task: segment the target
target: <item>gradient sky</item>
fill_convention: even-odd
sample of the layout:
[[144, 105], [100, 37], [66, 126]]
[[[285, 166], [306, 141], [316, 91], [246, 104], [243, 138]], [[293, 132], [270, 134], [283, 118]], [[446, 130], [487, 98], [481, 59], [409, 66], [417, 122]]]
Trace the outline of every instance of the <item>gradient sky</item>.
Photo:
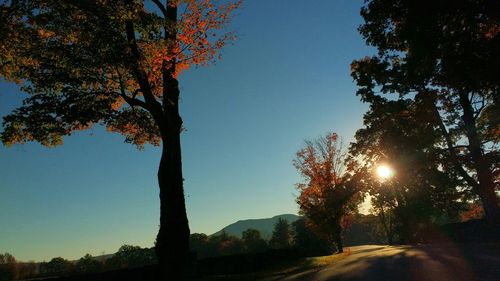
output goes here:
[[[313, 138], [330, 131], [338, 132], [347, 142], [351, 141], [356, 130], [362, 126], [362, 115], [368, 109], [355, 95], [356, 87], [350, 76], [350, 61], [373, 53], [356, 31], [361, 21], [359, 13], [363, 0], [312, 1], [286, 0], [246, 0], [232, 24], [239, 37], [235, 44], [225, 48], [221, 62], [206, 68], [192, 69], [181, 76], [181, 111], [187, 131], [182, 136], [186, 202], [191, 232], [213, 233], [228, 224], [241, 219], [269, 217], [285, 213], [297, 213], [295, 185], [300, 179], [291, 162], [305, 138]], [[0, 252], [9, 252], [20, 260], [48, 260], [57, 256], [75, 260], [87, 253], [94, 255], [114, 252], [123, 244], [152, 247], [159, 225], [159, 203], [156, 176], [160, 153], [159, 148], [147, 146], [144, 152], [124, 143], [122, 135], [107, 133], [103, 128], [95, 127], [90, 130], [76, 133], [64, 139], [64, 146], [48, 149], [36, 143], [0, 148]], [[0, 82], [0, 116], [4, 116], [21, 103], [23, 96], [14, 85]]]

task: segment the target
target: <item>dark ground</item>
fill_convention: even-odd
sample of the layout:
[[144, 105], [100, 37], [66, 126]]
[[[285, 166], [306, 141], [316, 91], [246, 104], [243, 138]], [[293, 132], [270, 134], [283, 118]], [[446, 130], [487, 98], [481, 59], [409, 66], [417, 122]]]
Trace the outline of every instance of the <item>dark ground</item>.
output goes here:
[[302, 280], [327, 281], [357, 281], [394, 280], [457, 281], [500, 281], [500, 244], [468, 244], [458, 247], [451, 243], [438, 245], [434, 244], [409, 246], [389, 246], [371, 245], [350, 247], [351, 254], [340, 260], [327, 265], [288, 274], [269, 276], [256, 276], [255, 280], [264, 280], [268, 281], [281, 280], [297, 281]]

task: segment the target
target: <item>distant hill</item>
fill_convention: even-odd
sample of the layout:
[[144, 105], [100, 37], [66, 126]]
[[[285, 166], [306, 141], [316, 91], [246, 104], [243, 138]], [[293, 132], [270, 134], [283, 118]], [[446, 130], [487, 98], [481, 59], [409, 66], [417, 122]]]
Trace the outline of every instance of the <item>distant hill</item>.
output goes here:
[[252, 228], [260, 231], [262, 238], [267, 240], [271, 238], [274, 226], [280, 218], [286, 219], [290, 224], [302, 217], [292, 214], [281, 214], [283, 215], [278, 215], [271, 218], [257, 219], [240, 220], [236, 222], [225, 227], [212, 235], [219, 235], [224, 231], [228, 234], [236, 236], [241, 238], [242, 232], [250, 228]]

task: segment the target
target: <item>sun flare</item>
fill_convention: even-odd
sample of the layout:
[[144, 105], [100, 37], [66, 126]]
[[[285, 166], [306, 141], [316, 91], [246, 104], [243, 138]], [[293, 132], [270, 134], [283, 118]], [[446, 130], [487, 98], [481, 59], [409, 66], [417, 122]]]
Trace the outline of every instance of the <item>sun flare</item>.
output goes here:
[[377, 174], [379, 177], [380, 178], [384, 180], [389, 178], [393, 176], [394, 172], [392, 168], [386, 165], [379, 165], [377, 169]]

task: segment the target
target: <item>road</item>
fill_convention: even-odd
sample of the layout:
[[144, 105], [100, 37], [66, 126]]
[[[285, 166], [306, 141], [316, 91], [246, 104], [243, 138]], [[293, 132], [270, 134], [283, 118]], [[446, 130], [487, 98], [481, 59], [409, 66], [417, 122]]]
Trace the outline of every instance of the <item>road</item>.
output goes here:
[[292, 281], [370, 281], [381, 280], [385, 281], [394, 280], [401, 281], [405, 280], [414, 281], [424, 280], [429, 281], [500, 281], [500, 246], [496, 244], [470, 244], [459, 249], [451, 244], [444, 245], [391, 246], [370, 245], [351, 247], [346, 250], [351, 252], [344, 258], [325, 266], [307, 270], [302, 272], [294, 272], [285, 276], [284, 275], [263, 279], [269, 281], [281, 280]]

